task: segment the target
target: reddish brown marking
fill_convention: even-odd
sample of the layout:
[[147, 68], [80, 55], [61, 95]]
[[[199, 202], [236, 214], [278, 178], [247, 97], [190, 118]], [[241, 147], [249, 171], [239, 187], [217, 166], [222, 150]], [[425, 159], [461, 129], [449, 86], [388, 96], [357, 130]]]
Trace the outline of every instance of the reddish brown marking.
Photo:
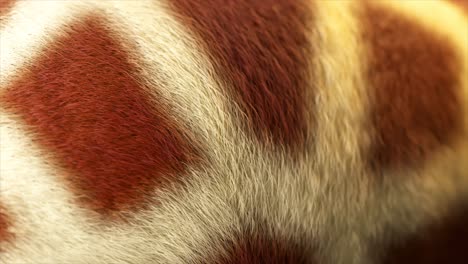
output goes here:
[[460, 207], [460, 211], [427, 228], [422, 232], [392, 245], [386, 253], [384, 264], [437, 264], [447, 263], [454, 264], [463, 264], [467, 262], [468, 258], [468, 205], [464, 209]]
[[0, 0], [0, 22], [3, 22], [4, 16], [6, 14], [10, 11], [14, 4], [15, 4], [16, 0]]
[[127, 55], [119, 45], [120, 40], [111, 34], [104, 23], [96, 18], [90, 18], [78, 24], [71, 25], [67, 36], [48, 46], [43, 56], [30, 67], [25, 75], [13, 84], [2, 97], [9, 110], [21, 116], [36, 134], [37, 141], [57, 156], [60, 164], [70, 172], [70, 182], [79, 195], [85, 194], [85, 200], [93, 209], [106, 214], [118, 210], [125, 210], [139, 207], [148, 193], [153, 191], [158, 183], [166, 176], [173, 176], [183, 174], [187, 165], [198, 159], [193, 143], [186, 134], [165, 111], [166, 107], [163, 103], [148, 92], [149, 88], [143, 85], [134, 64], [128, 61]]
[[448, 1], [453, 3], [457, 5], [458, 6], [459, 6], [466, 11], [468, 11], [468, 0], [448, 0]]
[[9, 216], [7, 214], [5, 207], [0, 204], [0, 252], [2, 252], [2, 248], [1, 245], [2, 243], [10, 241], [14, 236], [14, 235], [9, 229], [11, 225], [11, 220]]
[[215, 261], [215, 264], [287, 264], [316, 263], [311, 261], [312, 257], [308, 254], [304, 248], [290, 241], [284, 241], [270, 238], [266, 235], [256, 233], [258, 234], [242, 235], [237, 241], [227, 245], [228, 249], [228, 256]]
[[308, 80], [306, 73], [311, 54], [308, 48], [307, 25], [310, 20], [310, 12], [303, 0], [265, 0], [261, 1], [253, 0], [209, 0], [203, 1], [181, 0], [170, 1], [184, 25], [189, 26], [201, 39], [216, 65], [219, 76], [230, 83], [229, 95], [233, 97], [247, 118], [245, 125], [253, 129], [257, 138], [267, 145], [274, 144], [290, 147], [302, 146], [306, 132], [304, 89], [308, 88]]
[[370, 85], [373, 99], [372, 123], [375, 130], [373, 151], [370, 160], [373, 169], [413, 165], [423, 160], [432, 152], [441, 146], [449, 144], [461, 127], [461, 115], [462, 111], [460, 99], [457, 95], [459, 83], [457, 55], [447, 39], [440, 36], [435, 32], [431, 32], [416, 22], [388, 8], [384, 8], [374, 1], [368, 1], [365, 7], [363, 15], [363, 40], [369, 44], [369, 56], [367, 77]]

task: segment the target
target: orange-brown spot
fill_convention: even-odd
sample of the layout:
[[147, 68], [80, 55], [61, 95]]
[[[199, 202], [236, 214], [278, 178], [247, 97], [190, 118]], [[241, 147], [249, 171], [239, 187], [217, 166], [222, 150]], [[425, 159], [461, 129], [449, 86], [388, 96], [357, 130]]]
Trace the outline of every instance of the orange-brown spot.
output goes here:
[[302, 147], [306, 131], [306, 121], [304, 115], [304, 89], [308, 88], [307, 68], [311, 55], [307, 33], [308, 23], [310, 19], [310, 9], [303, 0], [228, 0], [209, 0], [203, 1], [175, 0], [169, 1], [181, 22], [195, 32], [204, 46], [217, 68], [218, 77], [228, 82], [227, 95], [235, 100], [245, 115], [245, 126], [254, 131], [255, 137], [268, 146], [272, 143], [288, 147]]
[[449, 40], [436, 33], [427, 29], [421, 24], [389, 8], [385, 8], [372, 1], [366, 1], [362, 18], [364, 44], [368, 44], [368, 68], [367, 75], [371, 96], [373, 100], [371, 116], [374, 131], [373, 138], [373, 148], [371, 152], [370, 163], [374, 169], [415, 165], [425, 159], [431, 153], [440, 147], [449, 145], [454, 137], [461, 127], [461, 102], [457, 94], [459, 86], [459, 67], [456, 53]]
[[91, 208], [106, 215], [112, 212], [140, 208], [148, 194], [152, 192], [163, 179], [183, 174], [187, 166], [199, 159], [195, 146], [187, 132], [182, 129], [168, 113], [166, 105], [144, 85], [135, 65], [129, 61], [125, 50], [119, 45], [120, 39], [110, 32], [104, 21], [98, 18], [92, 17], [72, 25], [68, 25], [69, 29], [64, 37], [47, 46], [41, 57], [25, 70], [25, 74], [13, 82], [1, 99], [7, 109], [20, 116], [34, 133], [36, 141], [43, 147], [57, 157], [57, 161], [69, 174], [68, 181], [79, 196]]
[[468, 11], [468, 0], [448, 0], [448, 1], [453, 3], [458, 6], [462, 8], [463, 10]]
[[256, 233], [254, 234], [245, 234], [239, 237], [237, 241], [231, 242], [226, 245], [228, 253], [227, 256], [221, 258], [214, 262], [216, 264], [259, 264], [263, 263], [267, 264], [297, 264], [306, 263], [311, 264], [316, 262], [312, 261], [312, 256], [306, 251], [304, 247], [295, 242], [272, 238], [262, 233]]
[[4, 16], [9, 12], [14, 5], [16, 1], [17, 0], [0, 0], [0, 21], [1, 23], [4, 19]]
[[467, 262], [468, 258], [468, 205], [464, 208], [460, 208], [460, 211], [453, 214], [430, 226], [424, 230], [417, 234], [397, 242], [389, 247], [384, 257], [384, 264], [440, 264], [444, 263], [457, 264], [463, 264]]
[[6, 242], [9, 242], [14, 236], [14, 234], [10, 231], [11, 221], [10, 217], [7, 214], [6, 208], [0, 204], [0, 252], [2, 252], [2, 247], [1, 245]]

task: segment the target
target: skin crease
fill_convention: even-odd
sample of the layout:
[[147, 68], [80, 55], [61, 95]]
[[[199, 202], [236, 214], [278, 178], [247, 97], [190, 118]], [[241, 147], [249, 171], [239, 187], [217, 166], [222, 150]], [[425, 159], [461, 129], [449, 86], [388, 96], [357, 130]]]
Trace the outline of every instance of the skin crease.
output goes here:
[[1, 35], [0, 58], [0, 250], [0, 263], [73, 263], [211, 263], [216, 264], [297, 263], [327, 264], [462, 263], [467, 259], [468, 180], [468, 81], [463, 78], [468, 70], [468, 46], [462, 33], [468, 28], [464, 1], [369, 1], [248, 0], [151, 0], [137, 1], [0, 1]]

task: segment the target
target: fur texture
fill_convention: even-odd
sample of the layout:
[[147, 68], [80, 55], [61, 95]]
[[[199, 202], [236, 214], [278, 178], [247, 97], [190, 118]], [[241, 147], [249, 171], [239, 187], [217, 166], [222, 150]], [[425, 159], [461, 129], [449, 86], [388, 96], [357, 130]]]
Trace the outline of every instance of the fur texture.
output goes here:
[[135, 69], [118, 45], [119, 39], [112, 36], [98, 18], [93, 17], [84, 19], [71, 26], [63, 38], [55, 40], [57, 45], [51, 44], [47, 53], [18, 78], [1, 99], [5, 108], [19, 115], [37, 136], [38, 144], [56, 155], [57, 166], [65, 169], [64, 176], [69, 174], [69, 181], [78, 194], [84, 194], [83, 201], [96, 210], [107, 214], [113, 211], [136, 207], [146, 197], [145, 193], [151, 192], [161, 176], [182, 175], [187, 165], [194, 165], [193, 161], [197, 159], [196, 144], [177, 125], [166, 113], [164, 103], [154, 98], [139, 78]]
[[467, 12], [447, 1], [268, 1], [242, 0], [219, 1], [151, 0], [145, 1], [8, 1], [0, 5], [0, 90], [0, 260], [4, 263], [346, 263], [461, 263], [466, 257], [468, 192], [468, 34]]
[[4, 0], [0, 1], [0, 13], [1, 17], [0, 19], [2, 19], [5, 15], [11, 8], [14, 4], [15, 0]]
[[460, 99], [461, 84], [458, 76], [461, 66], [453, 44], [442, 35], [428, 31], [419, 21], [411, 21], [403, 14], [384, 8], [373, 2], [367, 2], [363, 11], [362, 21], [364, 45], [368, 45], [369, 52], [366, 78], [369, 84], [372, 101], [372, 123], [375, 134], [373, 140], [374, 150], [370, 152], [372, 167], [377, 168], [387, 168], [393, 166], [419, 164], [438, 147], [450, 145], [452, 140], [456, 138], [462, 128], [462, 109]]
[[278, 1], [205, 1], [171, 1], [174, 11], [182, 24], [187, 26], [206, 44], [202, 46], [212, 59], [221, 82], [225, 83], [226, 89], [244, 114], [247, 127], [252, 130], [262, 143], [270, 144], [270, 142], [286, 147], [302, 147], [307, 130], [304, 115], [304, 89], [309, 81], [308, 70], [312, 57], [307, 38], [307, 28], [312, 21], [313, 13], [305, 1], [282, 0]]

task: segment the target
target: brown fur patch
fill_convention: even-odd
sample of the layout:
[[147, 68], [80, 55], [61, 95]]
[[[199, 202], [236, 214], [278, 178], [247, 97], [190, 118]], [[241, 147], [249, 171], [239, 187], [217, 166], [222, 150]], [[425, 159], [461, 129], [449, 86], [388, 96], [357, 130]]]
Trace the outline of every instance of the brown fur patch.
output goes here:
[[[0, 244], [5, 242], [9, 242], [14, 236], [14, 235], [9, 229], [11, 225], [11, 220], [9, 216], [7, 214], [5, 207], [0, 204]], [[2, 252], [2, 247], [0, 246], [0, 252]]]
[[173, 118], [167, 114], [166, 106], [148, 90], [139, 76], [136, 66], [129, 61], [126, 53], [119, 44], [120, 39], [111, 33], [103, 20], [93, 17], [69, 26], [68, 34], [47, 47], [45, 53], [26, 70], [24, 75], [17, 79], [1, 98], [8, 110], [21, 116], [33, 132], [38, 143], [56, 156], [58, 161], [71, 175], [68, 179], [77, 195], [82, 196], [85, 203], [93, 209], [106, 215], [112, 212], [140, 208], [148, 194], [153, 192], [157, 185], [165, 178], [183, 174], [187, 166], [199, 159], [198, 153], [187, 132], [180, 128]]
[[429, 154], [439, 147], [449, 144], [461, 127], [461, 117], [462, 111], [460, 99], [457, 94], [459, 86], [459, 66], [456, 54], [450, 42], [435, 32], [431, 32], [422, 25], [389, 8], [385, 8], [372, 1], [368, 1], [364, 6], [364, 10], [362, 18], [363, 32], [363, 39], [369, 48], [369, 56], [367, 77], [370, 85], [373, 102], [372, 108], [373, 146], [370, 158], [370, 164], [374, 169], [415, 165], [427, 158]]
[[468, 12], [468, 0], [446, 0], [453, 3], [462, 8], [463, 10]]
[[230, 84], [229, 94], [240, 107], [246, 117], [245, 125], [254, 131], [256, 138], [268, 146], [272, 144], [290, 147], [303, 147], [306, 131], [304, 89], [308, 87], [307, 67], [312, 55], [308, 48], [307, 25], [310, 20], [310, 9], [303, 0], [233, 0], [229, 1], [219, 0], [193, 1], [187, 0], [169, 1], [181, 22], [196, 33], [215, 64], [219, 76]]
[[11, 9], [14, 5], [16, 1], [17, 0], [0, 0], [0, 22], [3, 22], [4, 18], [4, 17]]
[[419, 263], [424, 264], [440, 264], [444, 263], [457, 264], [463, 264], [467, 262], [468, 258], [468, 205], [437, 223], [430, 226], [418, 234], [393, 244], [388, 250], [384, 259], [384, 264], [415, 264]]
[[257, 233], [253, 234], [245, 234], [239, 237], [237, 241], [227, 243], [228, 253], [228, 257], [222, 257], [213, 263], [218, 264], [287, 264], [316, 263], [311, 260], [311, 256], [307, 254], [306, 250], [296, 243], [289, 241], [285, 241], [278, 239], [272, 238], [262, 233]]

